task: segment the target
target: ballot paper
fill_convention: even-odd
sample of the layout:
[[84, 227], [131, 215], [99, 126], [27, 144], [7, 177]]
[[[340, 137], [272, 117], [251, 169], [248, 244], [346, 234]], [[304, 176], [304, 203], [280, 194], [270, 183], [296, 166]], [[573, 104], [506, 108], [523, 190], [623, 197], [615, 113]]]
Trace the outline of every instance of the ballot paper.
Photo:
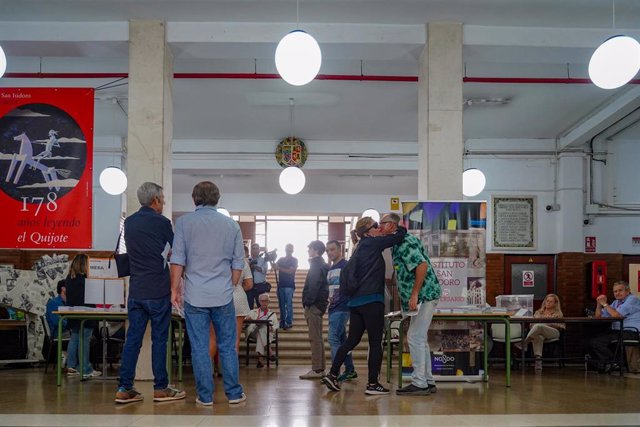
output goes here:
[[419, 311], [422, 303], [418, 303], [416, 309], [417, 310], [403, 311], [403, 316], [407, 316], [412, 317], [418, 314]]

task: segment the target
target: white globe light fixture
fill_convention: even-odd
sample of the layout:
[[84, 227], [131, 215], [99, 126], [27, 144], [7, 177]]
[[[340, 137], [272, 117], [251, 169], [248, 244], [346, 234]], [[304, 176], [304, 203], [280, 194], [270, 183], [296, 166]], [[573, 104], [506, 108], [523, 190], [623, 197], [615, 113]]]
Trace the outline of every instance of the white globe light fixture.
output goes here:
[[0, 78], [3, 76], [6, 70], [7, 64], [6, 56], [1, 46], [0, 48]]
[[283, 37], [278, 44], [275, 54], [275, 62], [278, 72], [283, 79], [288, 83], [295, 86], [302, 86], [312, 81], [316, 76], [320, 69], [322, 58], [321, 50], [316, 40], [310, 35], [304, 31], [300, 30], [294, 30]]
[[486, 184], [486, 179], [484, 173], [478, 169], [473, 168], [463, 171], [463, 195], [470, 197], [475, 196], [482, 192]]
[[279, 178], [279, 183], [281, 188], [285, 193], [293, 195], [300, 193], [304, 187], [306, 182], [305, 174], [300, 168], [293, 166], [285, 168], [281, 171]]
[[101, 173], [99, 179], [100, 184], [103, 190], [107, 193], [111, 195], [119, 195], [123, 193], [127, 187], [127, 178], [124, 172], [120, 168], [114, 167], [106, 167]]
[[361, 218], [366, 217], [371, 217], [377, 223], [380, 219], [380, 214], [377, 210], [370, 208], [368, 209], [367, 209], [361, 214]]
[[221, 214], [227, 217], [231, 217], [231, 216], [228, 210], [222, 207], [217, 208], [217, 210], [220, 214]]
[[605, 89], [616, 89], [628, 83], [637, 73], [640, 69], [640, 43], [631, 37], [622, 35], [617, 35], [608, 39], [595, 50], [590, 60], [588, 70], [590, 78], [596, 86]]

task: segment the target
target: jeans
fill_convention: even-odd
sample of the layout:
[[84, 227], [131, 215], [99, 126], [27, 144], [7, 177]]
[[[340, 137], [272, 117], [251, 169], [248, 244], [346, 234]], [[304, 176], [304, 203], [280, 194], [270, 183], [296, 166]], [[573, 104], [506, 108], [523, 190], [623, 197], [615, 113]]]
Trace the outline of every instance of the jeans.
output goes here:
[[195, 307], [186, 302], [184, 308], [187, 330], [191, 345], [191, 354], [197, 394], [200, 401], [205, 403], [212, 402], [214, 390], [213, 375], [209, 350], [209, 326], [212, 322], [215, 332], [224, 385], [225, 394], [229, 400], [241, 398], [243, 389], [239, 382], [239, 368], [238, 357], [235, 345], [236, 339], [236, 319], [233, 301], [225, 305], [217, 307]]
[[277, 287], [277, 294], [281, 316], [280, 323], [280, 328], [288, 328], [292, 326], [293, 318], [293, 295], [296, 288], [283, 287], [285, 288]]
[[356, 346], [360, 341], [365, 330], [367, 331], [369, 340], [368, 367], [368, 380], [369, 384], [376, 384], [379, 380], [379, 374], [381, 369], [383, 349], [382, 348], [382, 338], [384, 327], [384, 321], [385, 307], [383, 303], [375, 302], [364, 305], [350, 308], [349, 332], [347, 338], [337, 351], [331, 367], [330, 373], [335, 376], [339, 376], [339, 371], [347, 356]]
[[[350, 316], [349, 311], [336, 311], [334, 312], [330, 312], [328, 318], [329, 322], [328, 339], [331, 349], [331, 359], [333, 360], [340, 346], [345, 342], [347, 337], [346, 330], [346, 326]], [[351, 353], [348, 353], [345, 359], [344, 364], [346, 372], [354, 372], [355, 370]]]
[[[67, 350], [68, 356], [67, 363], [67, 367], [80, 371], [78, 360], [79, 348], [79, 334], [80, 324], [72, 326], [71, 331], [71, 335]], [[89, 374], [94, 370], [90, 363], [90, 340], [94, 329], [86, 322], [83, 331], [83, 353], [82, 374], [85, 375]]]
[[428, 332], [438, 300], [423, 302], [417, 314], [410, 317], [410, 324], [407, 337], [413, 367], [412, 378], [412, 384], [421, 388], [425, 388], [430, 384], [435, 384], [435, 380], [432, 373], [431, 356], [428, 341]]
[[152, 369], [154, 377], [154, 390], [162, 390], [168, 387], [168, 376], [166, 363], [168, 334], [171, 316], [171, 304], [169, 296], [157, 299], [139, 299], [129, 298], [127, 303], [129, 325], [122, 354], [121, 361], [119, 386], [128, 390], [133, 387], [138, 359], [148, 321], [151, 321], [152, 341]]

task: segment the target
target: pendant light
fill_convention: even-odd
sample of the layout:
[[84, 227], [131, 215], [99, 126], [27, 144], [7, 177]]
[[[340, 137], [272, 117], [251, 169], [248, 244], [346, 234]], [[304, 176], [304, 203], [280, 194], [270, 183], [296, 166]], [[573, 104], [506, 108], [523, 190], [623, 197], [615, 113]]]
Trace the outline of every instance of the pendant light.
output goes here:
[[[637, 73], [640, 69], [640, 43], [633, 38], [622, 34], [618, 34], [611, 37], [604, 41], [594, 52], [590, 60], [588, 69], [589, 75], [593, 83], [597, 86], [604, 89], [616, 89], [628, 83]], [[615, 31], [615, 0], [613, 0], [613, 28]]]
[[369, 208], [362, 212], [362, 213], [359, 218], [370, 217], [374, 220], [372, 221], [378, 222], [380, 219], [380, 213], [376, 210], [372, 208]]
[[3, 76], [6, 70], [7, 65], [7, 61], [6, 56], [1, 46], [0, 47], [0, 78]]
[[463, 189], [462, 191], [464, 196], [471, 197], [476, 196], [484, 190], [486, 183], [486, 179], [484, 173], [480, 170], [475, 168], [471, 168], [463, 171]]
[[278, 44], [275, 54], [275, 64], [279, 74], [288, 83], [295, 86], [302, 86], [312, 81], [319, 72], [322, 60], [322, 56], [320, 48], [316, 40], [309, 34], [299, 28], [299, 0], [296, 0], [297, 12], [296, 29], [292, 31], [283, 37]]
[[120, 195], [126, 190], [127, 186], [127, 178], [124, 172], [120, 168], [116, 167], [106, 167], [101, 173], [99, 179], [100, 184], [103, 190], [107, 193], [111, 195]]

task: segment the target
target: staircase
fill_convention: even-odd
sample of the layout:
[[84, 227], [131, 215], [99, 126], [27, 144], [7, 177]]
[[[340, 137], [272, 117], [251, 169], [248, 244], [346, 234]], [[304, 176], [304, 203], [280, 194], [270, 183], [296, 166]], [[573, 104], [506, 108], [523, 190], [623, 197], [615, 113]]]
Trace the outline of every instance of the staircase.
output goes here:
[[[302, 291], [308, 270], [298, 270], [296, 274], [296, 287], [293, 299], [293, 327], [287, 331], [279, 330], [279, 357], [281, 365], [310, 365], [311, 353], [308, 335], [308, 330], [304, 316], [304, 310], [302, 306]], [[355, 364], [366, 364], [368, 336], [365, 331], [360, 344], [354, 350], [352, 354]], [[268, 272], [267, 281], [272, 284], [270, 308], [278, 314], [278, 319], [281, 319], [276, 289], [276, 281], [273, 271]], [[328, 312], [323, 317], [323, 337], [325, 344], [325, 353], [327, 368], [331, 365], [331, 352], [328, 340]], [[245, 355], [246, 336], [241, 336], [240, 355]], [[251, 359], [249, 364], [255, 364], [255, 359]], [[245, 362], [241, 358], [241, 363]]]

